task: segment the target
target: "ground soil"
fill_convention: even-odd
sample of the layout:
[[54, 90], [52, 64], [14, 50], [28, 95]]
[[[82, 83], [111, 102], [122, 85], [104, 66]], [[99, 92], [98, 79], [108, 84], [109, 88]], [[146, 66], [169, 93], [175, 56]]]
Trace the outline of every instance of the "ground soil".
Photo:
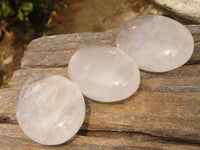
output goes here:
[[52, 32], [54, 34], [72, 33], [79, 32], [99, 32], [115, 28], [119, 28], [126, 22], [132, 18], [133, 18], [139, 15], [152, 14], [157, 14], [162, 15], [167, 14], [157, 6], [150, 0], [69, 0], [71, 1], [67, 0], [66, 1], [68, 5], [67, 9], [63, 9], [62, 11], [58, 12], [57, 16], [53, 22], [56, 26]]
[[[9, 34], [4, 34], [0, 41], [0, 84], [1, 88], [8, 87], [8, 82], [12, 75], [14, 71], [20, 68], [21, 59], [23, 55], [24, 50], [26, 50], [26, 46], [31, 40], [37, 36], [59, 34], [71, 33], [80, 32], [101, 32], [106, 30], [115, 28], [119, 28], [127, 21], [134, 17], [140, 15], [149, 14], [153, 14], [166, 15], [167, 13], [162, 10], [157, 6], [150, 0], [63, 0], [63, 9], [53, 10], [50, 16], [44, 16], [49, 18], [46, 24], [46, 28], [38, 34], [35, 29], [31, 23], [23, 23], [17, 22], [13, 25], [8, 26], [7, 30]], [[5, 61], [6, 59], [11, 61]]]

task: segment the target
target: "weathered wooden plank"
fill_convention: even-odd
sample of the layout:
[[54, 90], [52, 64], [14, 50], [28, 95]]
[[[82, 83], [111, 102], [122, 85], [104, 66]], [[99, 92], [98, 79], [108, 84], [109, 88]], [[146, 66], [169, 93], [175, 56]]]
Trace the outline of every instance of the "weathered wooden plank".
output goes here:
[[109, 30], [105, 32], [93, 33], [82, 33], [66, 34], [60, 35], [46, 36], [33, 40], [28, 46], [28, 51], [61, 51], [65, 50], [69, 47], [74, 47], [76, 48], [82, 45], [83, 44], [107, 44], [114, 43], [116, 40], [116, 36], [118, 33], [119, 29], [112, 29], [114, 30]]
[[15, 108], [16, 102], [15, 103], [16, 96], [18, 92], [17, 90], [11, 89], [1, 89], [0, 92], [0, 124], [3, 123], [8, 123], [17, 124], [15, 112]]
[[[156, 73], [141, 72], [141, 86], [137, 93], [125, 100], [118, 103], [104, 104], [106, 103], [99, 103], [86, 99], [87, 113], [82, 129], [87, 130], [96, 130], [117, 131], [142, 132], [158, 136], [174, 138], [200, 142], [200, 107], [199, 109], [200, 101], [200, 65], [187, 65], [170, 72], [160, 74]], [[26, 79], [35, 74], [46, 73], [55, 73], [67, 76], [67, 68], [35, 68], [31, 69], [24, 69], [16, 71], [9, 85], [14, 89], [19, 89]], [[12, 122], [15, 122], [15, 113], [11, 111], [15, 104], [15, 100], [16, 96], [11, 96], [10, 100], [5, 100], [8, 104], [3, 103], [2, 105], [0, 100], [0, 108], [4, 113], [4, 117], [8, 117]], [[7, 98], [7, 94], [12, 95], [12, 89], [7, 91], [1, 92], [2, 98]], [[15, 95], [18, 92], [14, 92]]]
[[68, 77], [67, 67], [61, 67], [63, 68], [59, 67], [61, 68], [31, 68], [18, 70], [14, 72], [13, 76], [10, 81], [9, 83], [9, 87], [16, 88], [20, 88], [23, 83], [30, 77], [34, 75], [41, 74], [58, 74], [62, 75], [66, 77]]
[[[184, 66], [172, 71], [164, 73], [153, 73], [141, 71], [141, 87], [143, 91], [147, 91], [152, 92], [152, 91], [157, 92], [196, 92], [200, 91], [200, 75], [199, 77], [200, 71], [200, 65], [191, 65], [187, 66]], [[65, 68], [32, 68], [19, 70], [15, 72], [10, 82], [9, 81], [9, 86], [13, 88], [20, 88], [23, 83], [30, 77], [34, 75], [44, 73], [44, 74], [49, 73], [61, 74], [62, 75], [68, 78], [67, 67], [63, 67]]]
[[[54, 67], [67, 66], [68, 63], [70, 58], [77, 49], [87, 44], [103, 44], [116, 45], [116, 37], [119, 29], [113, 29], [115, 30], [110, 30], [103, 33], [86, 33], [57, 35], [51, 36], [47, 36], [34, 40], [29, 44], [28, 49], [25, 53], [25, 54], [22, 60], [22, 64], [21, 67], [23, 68], [44, 67]], [[187, 64], [195, 64], [200, 63], [200, 35], [198, 34], [200, 29], [200, 25], [195, 25], [197, 26], [187, 26], [187, 27], [193, 34], [193, 35], [195, 42], [195, 48], [194, 53], [191, 58]]]
[[129, 134], [112, 133], [112, 132], [104, 134], [106, 137], [102, 136], [103, 134], [98, 134], [100, 133], [95, 134], [89, 132], [87, 136], [76, 135], [76, 136], [72, 138], [72, 140], [66, 143], [59, 146], [45, 146], [38, 144], [34, 142], [24, 135], [24, 134], [19, 127], [20, 126], [14, 125], [4, 125], [0, 124], [0, 149], [8, 150], [8, 149], [12, 150], [15, 149], [19, 150], [23, 149], [36, 150], [46, 149], [44, 150], [51, 149], [57, 149], [61, 150], [68, 149], [79, 150], [79, 149], [110, 150], [122, 150], [120, 149], [126, 150], [135, 149], [162, 150], [178, 150], [182, 149], [193, 150], [199, 149], [200, 147], [198, 144], [187, 143], [183, 143], [171, 141], [165, 139], [161, 139], [158, 137], [152, 137], [147, 135]]
[[[116, 37], [116, 31], [119, 31], [117, 30], [111, 30], [104, 33], [105, 34], [99, 33], [89, 33], [71, 34], [61, 35], [57, 37], [58, 36], [48, 37], [43, 37], [40, 39], [34, 40], [29, 44], [28, 49], [25, 53], [24, 57], [23, 57], [21, 66], [22, 68], [41, 67], [53, 67], [66, 66], [68, 63], [70, 58], [77, 49], [86, 45], [87, 44], [104, 44], [115, 45], [115, 41], [114, 41], [113, 37]], [[77, 35], [80, 35], [80, 39], [77, 39]], [[80, 40], [79, 42], [77, 41]]]
[[[189, 93], [185, 96], [181, 93], [177, 93], [171, 94], [169, 93], [163, 94], [159, 92], [155, 92], [151, 94], [144, 92], [139, 92], [141, 93], [126, 100], [118, 103], [110, 104], [99, 103], [86, 99], [86, 117], [82, 129], [87, 130], [95, 130], [99, 131], [103, 130], [108, 131], [120, 131], [139, 132], [148, 133], [153, 135], [167, 137], [183, 139], [188, 140], [193, 140], [199, 142], [200, 136], [199, 121], [200, 123], [199, 105], [199, 101], [200, 93]], [[16, 119], [14, 109], [16, 96], [17, 91], [9, 90], [3, 95], [2, 91], [0, 94], [4, 97], [7, 95], [16, 95], [12, 99], [7, 100], [7, 104], [5, 106], [0, 103], [0, 110], [5, 112], [3, 117], [0, 113], [0, 118], [6, 118], [8, 119], [4, 122], [3, 119], [1, 123], [13, 123], [16, 124]]]

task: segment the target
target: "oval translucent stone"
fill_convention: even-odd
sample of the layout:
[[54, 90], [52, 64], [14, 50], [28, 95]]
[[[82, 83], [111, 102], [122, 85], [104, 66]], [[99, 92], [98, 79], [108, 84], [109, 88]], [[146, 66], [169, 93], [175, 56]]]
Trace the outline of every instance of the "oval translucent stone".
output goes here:
[[41, 144], [48, 145], [55, 145], [60, 144], [65, 142], [75, 135], [80, 128], [84, 120], [85, 112], [85, 105], [83, 97], [79, 89], [76, 85], [66, 78], [59, 75], [37, 75], [27, 80], [20, 90], [17, 101], [16, 110], [17, 119], [20, 126], [26, 135], [35, 141]]
[[163, 16], [153, 15], [143, 15], [145, 16], [140, 16], [133, 19], [129, 21], [121, 28], [117, 37], [117, 46], [126, 53], [133, 58], [140, 68], [147, 71], [156, 72], [164, 72], [169, 71], [181, 66], [187, 62], [190, 58], [193, 52], [194, 48], [194, 43], [193, 38], [191, 34], [183, 25], [176, 21], [172, 19]]
[[69, 75], [72, 81], [78, 84], [84, 95], [94, 100], [101, 102], [112, 102], [119, 101], [126, 98], [130, 96], [138, 89], [140, 81], [140, 75], [139, 70], [135, 62], [126, 54], [120, 50], [115, 47], [109, 46], [88, 46], [80, 49], [73, 55], [69, 63], [68, 68]]

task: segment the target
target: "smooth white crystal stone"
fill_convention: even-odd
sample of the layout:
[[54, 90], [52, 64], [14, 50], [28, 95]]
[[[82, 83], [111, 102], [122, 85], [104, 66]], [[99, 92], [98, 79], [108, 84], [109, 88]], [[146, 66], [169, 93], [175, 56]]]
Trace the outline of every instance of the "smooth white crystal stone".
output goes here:
[[133, 19], [129, 21], [121, 28], [117, 37], [117, 46], [126, 53], [133, 58], [140, 68], [147, 71], [156, 72], [164, 72], [169, 71], [181, 66], [187, 62], [190, 58], [193, 52], [194, 48], [194, 43], [193, 38], [191, 34], [183, 25], [176, 21], [169, 18], [163, 16], [153, 15], [143, 15], [145, 16], [140, 16]]
[[121, 100], [126, 98], [132, 95], [138, 89], [140, 81], [140, 75], [139, 70], [135, 62], [126, 54], [120, 50], [115, 47], [109, 46], [88, 46], [80, 49], [73, 55], [69, 62], [68, 69], [69, 75], [72, 81], [78, 84], [84, 95], [94, 100], [101, 102], [113, 102]]
[[60, 144], [65, 142], [75, 135], [80, 128], [84, 120], [85, 112], [85, 105], [83, 97], [77, 85], [76, 85], [66, 78], [59, 75], [37, 75], [27, 80], [20, 90], [17, 101], [16, 110], [17, 119], [20, 126], [27, 136], [33, 140], [41, 144], [48, 145], [55, 145]]

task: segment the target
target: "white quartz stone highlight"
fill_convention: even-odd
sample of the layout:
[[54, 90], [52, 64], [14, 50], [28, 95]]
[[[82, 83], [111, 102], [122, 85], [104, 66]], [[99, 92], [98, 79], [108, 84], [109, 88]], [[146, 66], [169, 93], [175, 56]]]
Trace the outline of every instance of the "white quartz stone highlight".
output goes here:
[[164, 72], [169, 71], [181, 66], [187, 62], [190, 58], [193, 52], [194, 48], [194, 43], [193, 38], [191, 34], [183, 25], [176, 21], [172, 19], [163, 16], [153, 15], [143, 15], [145, 16], [140, 16], [133, 19], [129, 21], [121, 28], [117, 37], [117, 46], [126, 53], [133, 58], [140, 68], [147, 71], [156, 72]]
[[91, 45], [79, 49], [72, 57], [70, 60], [68, 67], [69, 76], [73, 82], [78, 84], [84, 95], [94, 100], [101, 102], [112, 102], [119, 101], [128, 97], [132, 95], [138, 89], [140, 81], [140, 75], [139, 70], [136, 63], [126, 54], [120, 50], [115, 47], [109, 46], [102, 46], [98, 45], [98, 46]]
[[80, 128], [84, 120], [85, 112], [85, 105], [83, 97], [79, 89], [76, 85], [66, 78], [59, 75], [37, 75], [27, 80], [20, 90], [17, 101], [16, 112], [18, 122], [25, 134], [33, 140], [41, 144], [48, 145], [55, 145], [60, 144], [65, 142], [74, 136]]

